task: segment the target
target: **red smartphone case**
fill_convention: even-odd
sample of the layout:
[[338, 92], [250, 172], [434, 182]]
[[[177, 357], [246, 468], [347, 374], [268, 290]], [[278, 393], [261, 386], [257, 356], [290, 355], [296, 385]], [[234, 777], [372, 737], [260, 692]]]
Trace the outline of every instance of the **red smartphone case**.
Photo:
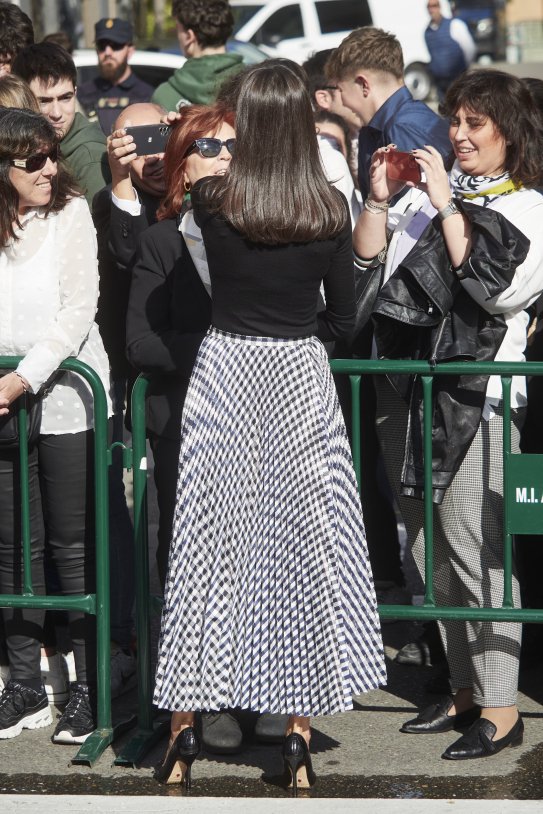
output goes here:
[[384, 155], [387, 167], [387, 175], [391, 180], [408, 181], [416, 183], [421, 182], [421, 173], [420, 168], [415, 159], [410, 153], [401, 151], [392, 150]]

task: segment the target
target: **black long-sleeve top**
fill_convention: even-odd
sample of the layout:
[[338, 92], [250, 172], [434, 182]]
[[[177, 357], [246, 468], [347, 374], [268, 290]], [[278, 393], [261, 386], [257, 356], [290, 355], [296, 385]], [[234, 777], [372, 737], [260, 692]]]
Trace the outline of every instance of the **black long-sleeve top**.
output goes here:
[[[347, 335], [354, 325], [355, 304], [351, 225], [346, 204], [346, 223], [338, 235], [322, 241], [269, 245], [252, 243], [234, 229], [219, 215], [209, 213], [200, 201], [198, 184], [192, 194], [195, 221], [202, 231], [212, 285], [212, 324], [219, 329], [238, 334], [254, 336], [295, 337], [315, 335], [322, 341], [330, 341]], [[326, 309], [317, 313], [321, 280], [324, 284]]]

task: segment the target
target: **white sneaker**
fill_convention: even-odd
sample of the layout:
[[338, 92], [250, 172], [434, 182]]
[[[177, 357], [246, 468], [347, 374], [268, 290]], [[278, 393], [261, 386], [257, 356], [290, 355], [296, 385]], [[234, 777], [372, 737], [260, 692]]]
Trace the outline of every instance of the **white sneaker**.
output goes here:
[[6, 685], [10, 678], [10, 670], [8, 665], [0, 664], [0, 694]]
[[136, 670], [136, 658], [120, 649], [112, 650], [111, 657], [111, 697], [115, 698], [132, 687], [134, 683], [130, 680], [135, 676]]
[[48, 656], [42, 653], [40, 664], [41, 675], [42, 681], [50, 703], [56, 706], [64, 704], [68, 701], [69, 695], [69, 685], [68, 670], [62, 654], [58, 653]]

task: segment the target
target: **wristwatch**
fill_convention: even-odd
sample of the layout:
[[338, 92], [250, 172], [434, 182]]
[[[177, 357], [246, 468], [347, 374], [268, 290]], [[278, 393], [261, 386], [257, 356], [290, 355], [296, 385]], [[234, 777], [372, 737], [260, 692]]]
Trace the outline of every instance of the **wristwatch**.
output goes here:
[[455, 202], [452, 197], [442, 209], [438, 210], [438, 216], [442, 221], [454, 214], [461, 213]]

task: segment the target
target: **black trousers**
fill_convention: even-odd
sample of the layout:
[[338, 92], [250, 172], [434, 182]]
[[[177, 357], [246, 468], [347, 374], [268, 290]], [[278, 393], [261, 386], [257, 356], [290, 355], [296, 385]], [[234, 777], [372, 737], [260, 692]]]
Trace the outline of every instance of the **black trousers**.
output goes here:
[[149, 433], [149, 440], [154, 460], [154, 477], [157, 493], [157, 499], [159, 511], [158, 545], [156, 555], [159, 578], [163, 591], [167, 574], [169, 551], [172, 537], [172, 528], [175, 509], [180, 447], [180, 439], [173, 439]]
[[[375, 582], [393, 582], [400, 586], [406, 584], [402, 567], [396, 517], [391, 490], [380, 461], [381, 453], [375, 425], [376, 407], [376, 395], [373, 376], [366, 374], [362, 376], [360, 409], [361, 429], [361, 497], [368, 550], [373, 576]], [[351, 398], [349, 382], [347, 376], [335, 376], [335, 382], [349, 437], [351, 441]]]
[[[44, 563], [44, 546], [47, 538], [50, 555], [58, 577], [61, 596], [95, 592], [95, 579], [93, 431], [62, 435], [41, 435], [36, 445], [29, 452], [29, 473], [32, 583], [35, 595], [45, 594]], [[21, 504], [19, 450], [0, 450], [0, 593], [17, 594], [22, 592], [23, 584], [20, 508]], [[11, 676], [14, 680], [35, 680], [40, 678], [40, 648], [45, 611], [41, 610], [3, 608], [2, 612]], [[78, 612], [70, 612], [69, 621], [78, 682], [93, 683], [96, 679], [96, 630], [94, 617]]]

